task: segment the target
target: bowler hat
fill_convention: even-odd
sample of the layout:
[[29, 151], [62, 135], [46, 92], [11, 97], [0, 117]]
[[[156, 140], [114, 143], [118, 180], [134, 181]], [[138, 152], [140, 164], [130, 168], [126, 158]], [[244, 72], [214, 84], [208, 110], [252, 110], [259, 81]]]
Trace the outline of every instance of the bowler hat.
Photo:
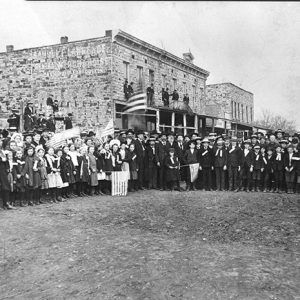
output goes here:
[[244, 144], [249, 144], [250, 146], [251, 142], [248, 138], [247, 140], [244, 141]]
[[254, 149], [260, 149], [261, 148], [260, 145], [256, 145], [255, 144]]
[[134, 131], [132, 129], [128, 129], [126, 132], [126, 136], [127, 135], [130, 133], [134, 135]]
[[140, 134], [144, 135], [144, 131], [139, 129], [139, 130], [136, 131], [136, 135], [142, 135]]
[[288, 144], [288, 140], [284, 139], [280, 140], [282, 141], [279, 141], [280, 144], [284, 144], [284, 143]]
[[206, 137], [200, 142], [203, 143], [210, 143], [210, 140]]

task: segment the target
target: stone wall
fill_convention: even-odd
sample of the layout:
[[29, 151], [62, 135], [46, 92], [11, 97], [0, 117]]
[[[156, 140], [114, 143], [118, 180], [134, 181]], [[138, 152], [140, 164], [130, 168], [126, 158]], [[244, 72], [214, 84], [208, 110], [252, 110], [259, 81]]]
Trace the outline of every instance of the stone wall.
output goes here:
[[[182, 70], [173, 65], [164, 62], [151, 56], [144, 51], [142, 53], [132, 48], [114, 43], [113, 46], [113, 53], [114, 57], [113, 62], [113, 99], [121, 101], [125, 101], [123, 90], [123, 85], [126, 77], [127, 77], [130, 84], [131, 80], [136, 88], [138, 81], [138, 67], [143, 67], [143, 80], [145, 90], [150, 84], [149, 70], [153, 71], [154, 77], [154, 89], [155, 91], [154, 98], [156, 106], [163, 106], [161, 91], [163, 87], [169, 87], [169, 93], [173, 93], [173, 79], [176, 79], [176, 90], [178, 91], [180, 98], [179, 100], [182, 101], [184, 93], [184, 82], [186, 85], [186, 93], [188, 93], [190, 106], [196, 114], [200, 114], [204, 113], [205, 84], [206, 80]], [[128, 76], [126, 74], [124, 62], [128, 64]], [[195, 97], [193, 102], [193, 84], [195, 87]]]
[[[253, 94], [231, 83], [224, 83], [220, 84], [214, 84], [206, 86], [206, 91], [207, 97], [205, 103], [205, 110], [206, 114], [214, 117], [231, 119], [232, 120], [236, 120], [243, 123], [251, 123], [254, 119], [253, 112], [254, 114], [254, 107]], [[248, 118], [247, 120], [246, 110], [248, 113]], [[240, 110], [240, 114], [238, 114], [238, 109]], [[243, 117], [241, 116], [243, 111]], [[250, 117], [252, 112], [252, 118]], [[236, 109], [236, 115], [235, 112], [235, 107]]]
[[8, 53], [0, 53], [0, 105], [1, 112], [9, 111], [13, 107], [18, 108], [22, 100], [26, 102], [30, 100], [33, 101], [37, 111], [45, 111], [46, 99], [50, 96], [53, 100], [58, 100], [61, 114], [66, 114], [72, 112], [74, 116], [74, 123], [87, 128], [92, 128], [98, 126], [103, 128], [112, 116], [111, 88], [111, 42], [110, 38], [98, 38], [94, 39], [42, 47], [19, 50]]

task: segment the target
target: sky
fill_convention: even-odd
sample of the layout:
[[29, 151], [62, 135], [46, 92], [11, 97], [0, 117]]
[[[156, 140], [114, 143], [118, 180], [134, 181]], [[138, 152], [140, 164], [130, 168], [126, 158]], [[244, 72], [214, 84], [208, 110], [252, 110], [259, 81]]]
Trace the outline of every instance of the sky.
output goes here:
[[259, 118], [263, 109], [268, 109], [275, 113], [295, 120], [300, 131], [300, 2], [195, 2], [174, 2], [170, 1], [160, 2], [148, 1], [130, 2], [64, 1], [48, 1], [0, 0], [0, 52], [5, 51], [6, 45], [12, 44], [17, 49], [55, 44], [59, 42], [61, 36], [68, 36], [71, 41], [104, 36], [105, 30], [120, 29], [145, 41], [168, 51], [180, 57], [190, 49], [195, 57], [194, 64], [211, 72], [206, 84], [231, 82], [254, 94], [254, 106], [255, 118]]

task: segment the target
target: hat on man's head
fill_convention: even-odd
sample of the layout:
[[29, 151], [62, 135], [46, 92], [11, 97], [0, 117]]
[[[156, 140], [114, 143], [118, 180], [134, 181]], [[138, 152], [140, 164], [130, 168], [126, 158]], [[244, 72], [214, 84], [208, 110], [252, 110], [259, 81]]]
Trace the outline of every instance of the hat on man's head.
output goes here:
[[144, 131], [140, 129], [136, 131], [136, 135], [142, 135], [140, 134], [144, 135]]
[[223, 140], [219, 140], [215, 143], [219, 146], [222, 146], [224, 144]]
[[12, 109], [12, 113], [19, 113], [19, 109]]
[[169, 152], [172, 153], [170, 152], [175, 153], [175, 149], [173, 148], [169, 148]]
[[252, 148], [256, 149], [260, 149], [262, 147], [260, 145], [256, 145]]
[[154, 136], [150, 136], [149, 141], [156, 141], [156, 137]]
[[126, 136], [127, 135], [130, 133], [134, 135], [134, 131], [132, 129], [128, 129], [126, 132]]
[[252, 139], [255, 138], [257, 139], [258, 138], [257, 134], [252, 134], [251, 137]]
[[162, 137], [163, 135], [167, 136], [167, 134], [166, 133], [162, 131], [159, 135], [159, 137]]
[[210, 140], [206, 137], [200, 142], [203, 143], [210, 143]]
[[285, 132], [281, 129], [277, 129], [275, 132], [275, 136], [276, 135], [279, 133], [285, 134], [283, 133]]
[[292, 140], [292, 144], [296, 144], [299, 143], [299, 139], [296, 137], [295, 136]]
[[96, 135], [94, 131], [93, 133], [92, 129], [90, 132], [89, 130], [88, 137], [96, 136], [94, 135]]
[[156, 131], [158, 130], [154, 130], [150, 132], [151, 135], [155, 135], [153, 134], [158, 135], [160, 134]]
[[244, 144], [249, 144], [250, 145], [251, 144], [251, 140], [248, 139], [244, 141]]
[[167, 136], [175, 136], [175, 133], [173, 131], [169, 131], [167, 134]]

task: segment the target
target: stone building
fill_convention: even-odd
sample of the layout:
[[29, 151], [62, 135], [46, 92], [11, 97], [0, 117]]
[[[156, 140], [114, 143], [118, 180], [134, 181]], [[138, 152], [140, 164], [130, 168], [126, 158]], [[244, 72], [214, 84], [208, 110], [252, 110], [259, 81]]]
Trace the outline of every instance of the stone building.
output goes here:
[[[46, 105], [48, 100], [57, 100], [59, 105], [59, 115], [74, 114], [73, 123], [87, 129], [101, 130], [113, 118], [115, 128], [125, 129], [129, 128], [162, 131], [180, 131], [185, 134], [195, 131], [199, 132], [203, 135], [212, 130], [235, 130], [248, 128], [253, 120], [253, 94], [229, 83], [210, 85], [206, 85], [209, 72], [193, 64], [194, 57], [191, 52], [184, 53], [182, 59], [164, 50], [147, 43], [122, 31], [107, 30], [104, 37], [75, 41], [68, 41], [68, 37], [61, 37], [59, 44], [18, 50], [14, 50], [12, 45], [7, 46], [6, 52], [0, 53], [0, 109], [1, 123], [3, 127], [3, 116], [8, 115], [12, 108], [19, 108], [23, 110], [25, 104], [29, 101], [33, 102], [36, 111], [50, 112]], [[123, 86], [126, 79], [133, 84], [135, 91], [141, 88], [145, 91], [152, 83], [154, 88], [153, 102], [145, 110], [133, 113], [124, 113], [127, 101], [124, 94]], [[167, 107], [162, 100], [162, 89], [168, 89], [170, 94], [177, 89], [179, 96], [179, 101], [173, 101], [170, 95], [170, 103]], [[190, 102], [183, 102], [184, 95], [188, 95]]]
[[[166, 51], [149, 44], [122, 31], [115, 32], [107, 30], [104, 37], [69, 42], [67, 37], [62, 37], [59, 44], [19, 50], [14, 50], [12, 45], [7, 46], [7, 51], [0, 54], [0, 94], [1, 112], [8, 111], [32, 101], [37, 111], [46, 111], [47, 98], [58, 101], [61, 114], [74, 113], [74, 123], [85, 128], [103, 128], [113, 117], [115, 126], [120, 128], [137, 127], [147, 130], [181, 130], [185, 133], [194, 130], [198, 131], [202, 121], [197, 118], [204, 113], [205, 86], [209, 72], [198, 67], [193, 64], [193, 57], [192, 53], [186, 53], [180, 58]], [[126, 104], [123, 89], [125, 79], [134, 83], [134, 88], [141, 84], [144, 90], [152, 83], [154, 84], [154, 103], [144, 114], [126, 115], [122, 112]], [[161, 94], [162, 88], [169, 88], [169, 94], [175, 89], [179, 92], [179, 102], [176, 107], [170, 100], [170, 107], [164, 107]], [[189, 94], [189, 105], [182, 105], [183, 94]]]
[[208, 120], [212, 117], [207, 127], [214, 127], [216, 132], [225, 129], [234, 131], [236, 133], [239, 131], [244, 131], [248, 132], [252, 131], [252, 126], [254, 119], [254, 105], [253, 94], [231, 83], [221, 83], [219, 84], [211, 84], [206, 86], [205, 112]]

